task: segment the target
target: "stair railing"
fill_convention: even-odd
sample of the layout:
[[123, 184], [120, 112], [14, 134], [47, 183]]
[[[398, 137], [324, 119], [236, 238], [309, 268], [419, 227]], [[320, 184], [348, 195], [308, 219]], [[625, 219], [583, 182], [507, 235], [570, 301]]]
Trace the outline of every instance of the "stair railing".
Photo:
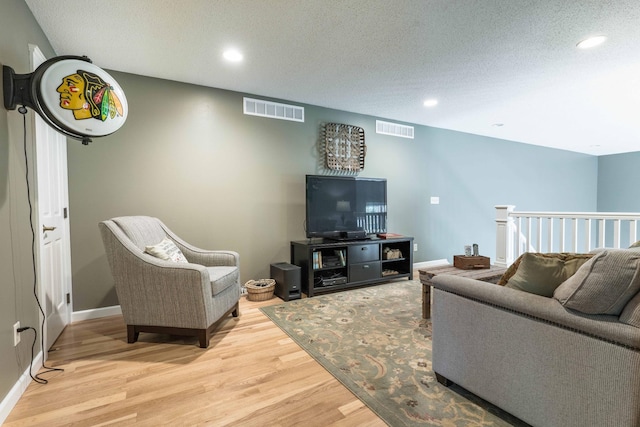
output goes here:
[[517, 212], [514, 205], [497, 205], [496, 210], [496, 253], [495, 264], [499, 266], [508, 266], [520, 255], [525, 252], [588, 252], [598, 247], [619, 248], [624, 248], [639, 240], [638, 229], [639, 213], [576, 212], [529, 212], [523, 211]]

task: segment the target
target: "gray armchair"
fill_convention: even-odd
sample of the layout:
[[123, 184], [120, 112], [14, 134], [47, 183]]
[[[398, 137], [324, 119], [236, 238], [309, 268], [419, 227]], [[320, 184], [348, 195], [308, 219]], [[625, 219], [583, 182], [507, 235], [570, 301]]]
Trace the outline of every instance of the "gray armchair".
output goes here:
[[[164, 225], [159, 219], [145, 216], [131, 216], [114, 218], [98, 223], [127, 329], [128, 343], [136, 342], [140, 332], [162, 333], [198, 337], [200, 348], [208, 347], [211, 334], [218, 324], [231, 314], [236, 318], [239, 314], [239, 301], [241, 290], [239, 274], [239, 254], [231, 251], [209, 251], [197, 248], [183, 241]], [[182, 252], [189, 263], [181, 263], [160, 259], [145, 252], [145, 247], [157, 244], [166, 238], [171, 240]]]

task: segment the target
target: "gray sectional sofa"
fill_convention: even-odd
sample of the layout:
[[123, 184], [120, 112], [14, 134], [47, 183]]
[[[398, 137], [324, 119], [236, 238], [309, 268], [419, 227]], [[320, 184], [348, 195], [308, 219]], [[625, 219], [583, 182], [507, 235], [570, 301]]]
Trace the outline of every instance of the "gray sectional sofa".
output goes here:
[[580, 267], [575, 274], [559, 285], [551, 297], [470, 279], [443, 275], [434, 277], [432, 317], [433, 329], [433, 368], [440, 382], [446, 385], [453, 382], [534, 426], [616, 426], [640, 426], [640, 292], [640, 251], [637, 256], [605, 250]]

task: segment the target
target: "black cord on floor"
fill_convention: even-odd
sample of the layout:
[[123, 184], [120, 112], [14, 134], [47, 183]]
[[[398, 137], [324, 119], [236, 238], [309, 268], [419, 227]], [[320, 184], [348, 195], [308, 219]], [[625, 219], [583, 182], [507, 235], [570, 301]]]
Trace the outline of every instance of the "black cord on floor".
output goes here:
[[[48, 380], [39, 377], [40, 373], [33, 375], [32, 370], [32, 363], [34, 359], [35, 346], [37, 339], [37, 332], [35, 328], [31, 327], [26, 327], [20, 328], [18, 330], [19, 333], [26, 330], [33, 330], [34, 334], [33, 340], [31, 348], [31, 361], [29, 369], [29, 374], [32, 380], [37, 383], [42, 384], [47, 384]], [[46, 371], [42, 373], [50, 372]]]
[[23, 106], [17, 110], [23, 115], [23, 145], [25, 161], [25, 173], [28, 203], [29, 207], [29, 219], [32, 238], [31, 250], [32, 254], [33, 284], [33, 293], [38, 307], [42, 317], [41, 331], [43, 331], [41, 335], [42, 363], [42, 368], [47, 370], [32, 376], [32, 365], [34, 358], [34, 350], [37, 339], [37, 330], [32, 327], [25, 327], [34, 331], [34, 338], [32, 346], [32, 352], [29, 370], [29, 374], [34, 381], [41, 384], [48, 384], [47, 380], [39, 377], [39, 375], [55, 371], [65, 371], [62, 369], [45, 366], [45, 355], [46, 351], [44, 339], [44, 332], [46, 316], [37, 294], [37, 281], [36, 258], [35, 243], [36, 245], [36, 236], [33, 223], [33, 209], [30, 194], [29, 173], [27, 149], [27, 132], [26, 117], [27, 109]]

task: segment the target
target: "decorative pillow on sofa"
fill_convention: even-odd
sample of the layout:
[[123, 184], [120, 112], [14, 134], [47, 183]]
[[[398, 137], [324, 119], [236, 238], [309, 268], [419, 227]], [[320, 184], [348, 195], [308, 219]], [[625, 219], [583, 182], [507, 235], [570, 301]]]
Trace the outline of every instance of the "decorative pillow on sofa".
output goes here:
[[502, 283], [507, 287], [547, 297], [552, 297], [555, 289], [563, 282], [577, 271], [579, 267], [593, 257], [593, 254], [559, 253], [535, 253], [529, 252], [522, 255], [507, 269], [498, 283]]
[[524, 253], [515, 273], [507, 282], [506, 287], [544, 296], [552, 296], [557, 286], [565, 280], [565, 276], [563, 270], [564, 264], [562, 260], [552, 257], [543, 257], [533, 253]]
[[558, 287], [554, 293], [554, 298], [567, 308], [588, 314], [597, 314], [620, 315], [627, 304], [640, 289], [640, 252], [632, 250], [606, 250], [599, 253], [581, 267], [577, 272]]
[[640, 241], [638, 241], [629, 246], [629, 250], [630, 249], [640, 248]]
[[508, 281], [516, 272], [519, 265], [522, 260], [523, 255], [520, 255], [505, 271], [499, 280], [498, 279], [497, 285], [502, 286], [506, 285]]
[[157, 244], [145, 247], [145, 252], [150, 254], [156, 257], [161, 259], [175, 262], [188, 263], [188, 261], [183, 254], [180, 249], [176, 246], [174, 242], [166, 238]]

